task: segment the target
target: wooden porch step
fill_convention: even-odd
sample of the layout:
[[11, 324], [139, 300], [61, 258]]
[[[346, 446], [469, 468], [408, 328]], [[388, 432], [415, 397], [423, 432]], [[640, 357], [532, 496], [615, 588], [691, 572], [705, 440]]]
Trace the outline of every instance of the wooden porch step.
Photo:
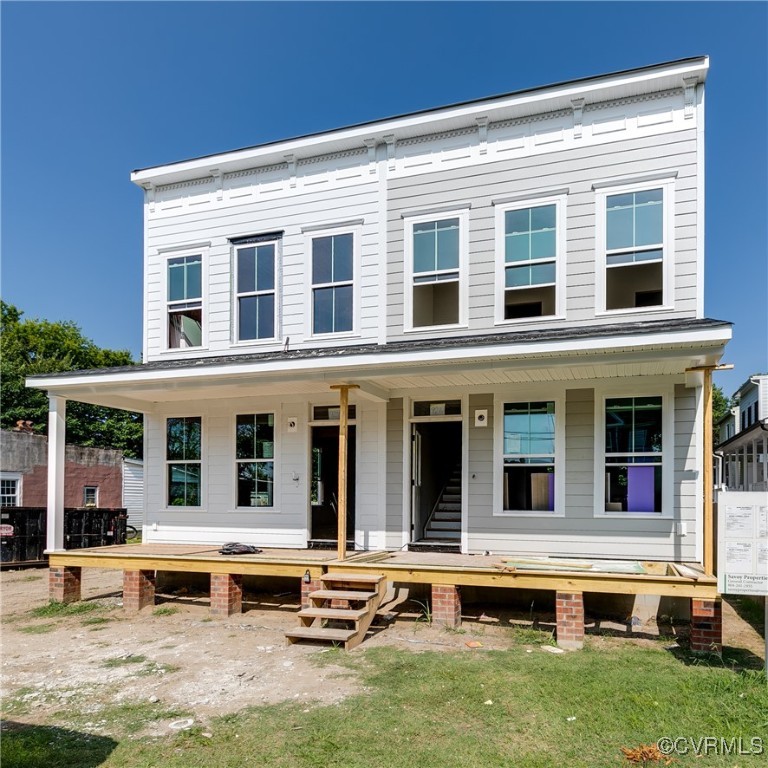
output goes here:
[[347, 643], [356, 633], [356, 629], [341, 629], [313, 626], [308, 627], [296, 627], [285, 632], [286, 636], [290, 641], [298, 639], [305, 640], [315, 640], [329, 642]]
[[311, 607], [300, 610], [298, 614], [299, 618], [315, 618], [331, 620], [344, 620], [357, 621], [367, 614], [367, 608], [354, 609]]
[[352, 573], [329, 573], [320, 576], [323, 583], [332, 582], [342, 582], [351, 584], [356, 583], [368, 585], [377, 585], [385, 579], [383, 575]]
[[366, 601], [371, 600], [377, 596], [378, 592], [363, 591], [341, 590], [325, 589], [311, 592], [308, 597], [312, 599], [357, 601]]

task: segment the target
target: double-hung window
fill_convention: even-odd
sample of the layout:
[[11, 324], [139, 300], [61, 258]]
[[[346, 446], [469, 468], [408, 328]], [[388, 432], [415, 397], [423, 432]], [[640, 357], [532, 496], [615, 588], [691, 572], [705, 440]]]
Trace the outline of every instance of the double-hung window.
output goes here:
[[169, 506], [201, 507], [201, 458], [202, 422], [201, 417], [176, 417], [167, 419], [166, 428], [167, 501]]
[[410, 300], [406, 304], [411, 310], [410, 323], [412, 328], [454, 325], [464, 322], [462, 279], [466, 233], [466, 214], [450, 215], [443, 217], [420, 217], [409, 220], [406, 225], [406, 257], [411, 284], [407, 288]]
[[501, 310], [497, 315], [499, 320], [511, 320], [561, 314], [562, 297], [558, 296], [559, 262], [563, 247], [561, 243], [563, 226], [560, 222], [564, 202], [560, 199], [549, 198], [535, 203], [520, 203], [499, 206], [497, 213], [497, 240], [501, 254], [502, 283], [503, 287]]
[[530, 511], [555, 512], [556, 431], [555, 414], [555, 401], [534, 402], [512, 402], [503, 404], [503, 472], [502, 507], [504, 511]]
[[169, 258], [167, 265], [168, 346], [169, 349], [176, 349], [203, 346], [202, 293], [202, 254]]
[[605, 398], [605, 512], [662, 512], [662, 466], [664, 458], [663, 433], [663, 401], [661, 396]]
[[94, 507], [98, 506], [98, 486], [83, 486], [83, 507]]
[[312, 259], [312, 331], [314, 335], [352, 332], [354, 327], [354, 233], [341, 233], [313, 237], [311, 241]]
[[274, 464], [275, 426], [274, 413], [237, 415], [236, 420], [236, 459], [237, 507], [274, 507]]
[[603, 189], [598, 195], [598, 219], [599, 225], [598, 248], [604, 261], [602, 276], [604, 309], [610, 311], [664, 306], [671, 303], [673, 257], [670, 221], [674, 187], [672, 181], [658, 181], [647, 184]]
[[272, 241], [235, 246], [236, 274], [237, 338], [241, 342], [276, 338], [276, 269], [277, 241]]
[[0, 477], [0, 507], [16, 507], [21, 505], [21, 480], [19, 476], [4, 474]]

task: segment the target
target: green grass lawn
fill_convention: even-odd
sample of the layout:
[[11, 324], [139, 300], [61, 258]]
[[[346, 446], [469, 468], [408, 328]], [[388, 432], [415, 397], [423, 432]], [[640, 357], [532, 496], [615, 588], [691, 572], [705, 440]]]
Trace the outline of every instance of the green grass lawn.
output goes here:
[[[360, 678], [363, 692], [335, 706], [287, 705], [255, 707], [174, 736], [152, 738], [131, 736], [131, 717], [113, 713], [107, 733], [85, 739], [74, 717], [63, 720], [67, 729], [26, 728], [5, 733], [2, 742], [2, 768], [32, 768], [37, 766], [127, 768], [240, 768], [245, 765], [284, 768], [487, 768], [495, 766], [573, 768], [629, 765], [619, 749], [654, 743], [663, 736], [741, 738], [746, 749], [753, 737], [762, 738], [768, 751], [768, 689], [762, 672], [729, 668], [721, 662], [706, 663], [683, 654], [674, 655], [659, 646], [643, 648], [628, 644], [559, 655], [518, 644], [505, 651], [411, 652], [382, 647], [348, 655], [338, 650], [316, 656], [319, 663], [341, 663]], [[673, 765], [724, 766], [765, 766], [766, 755], [697, 756], [692, 753], [676, 757]], [[148, 720], [163, 715], [147, 707], [141, 716]]]

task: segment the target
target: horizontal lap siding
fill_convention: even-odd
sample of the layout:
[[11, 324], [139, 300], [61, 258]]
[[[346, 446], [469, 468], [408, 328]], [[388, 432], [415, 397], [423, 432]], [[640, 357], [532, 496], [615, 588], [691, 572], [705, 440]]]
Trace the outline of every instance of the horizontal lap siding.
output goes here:
[[[697, 147], [695, 129], [663, 135], [615, 141], [594, 146], [568, 149], [535, 156], [478, 164], [474, 166], [395, 178], [388, 181], [388, 211], [387, 316], [388, 338], [392, 340], [403, 338], [404, 286], [404, 230], [403, 211], [469, 203], [469, 333], [484, 333], [494, 328], [495, 283], [497, 268], [495, 252], [495, 208], [490, 202], [496, 198], [567, 188], [566, 320], [551, 322], [551, 327], [604, 323], [605, 319], [595, 318], [595, 193], [592, 187], [593, 181], [675, 169], [675, 312], [669, 316], [695, 316], [698, 285], [696, 244], [697, 210]], [[628, 321], [644, 317], [627, 315], [621, 318]], [[521, 323], [513, 328], [539, 327]], [[462, 329], [453, 334], [465, 334], [468, 330]]]
[[[695, 424], [695, 390], [679, 385], [675, 388], [675, 513], [673, 519], [600, 518], [594, 515], [594, 418], [595, 398], [593, 389], [571, 389], [566, 391], [566, 492], [564, 517], [532, 516], [494, 516], [487, 502], [494, 494], [486, 481], [481, 489], [470, 478], [469, 531], [469, 551], [519, 554], [619, 558], [696, 560], [695, 539], [696, 504], [694, 468], [696, 463]], [[474, 433], [487, 430], [471, 430], [470, 474], [486, 466], [489, 459], [486, 438], [477, 444], [477, 456], [473, 455]], [[687, 534], [681, 537], [675, 533], [678, 519], [688, 522]], [[493, 475], [482, 469], [492, 483]]]
[[[252, 198], [226, 200], [195, 209], [180, 209], [175, 214], [149, 215], [146, 233], [148, 256], [146, 277], [147, 295], [146, 329], [150, 359], [157, 359], [166, 346], [166, 301], [162, 290], [166, 260], [172, 253], [157, 254], [157, 249], [174, 248], [210, 242], [206, 274], [208, 297], [203, 319], [208, 325], [208, 349], [194, 352], [195, 357], [228, 352], [232, 349], [233, 299], [232, 253], [229, 238], [251, 234], [283, 230], [281, 269], [278, 273], [282, 338], [290, 336], [292, 348], [300, 347], [307, 334], [308, 312], [307, 284], [311, 262], [301, 228], [310, 225], [332, 225], [348, 221], [364, 219], [360, 234], [359, 308], [359, 343], [378, 339], [379, 311], [378, 307], [380, 254], [378, 242], [379, 212], [376, 182], [367, 182], [310, 192], [301, 190], [273, 198]], [[239, 348], [243, 351], [264, 350], [263, 346]]]
[[[494, 434], [493, 394], [477, 394], [469, 396], [469, 419], [468, 423], [469, 455], [468, 471], [464, 474], [468, 479], [468, 510], [467, 529], [470, 535], [477, 529], [478, 524], [482, 525], [482, 521], [492, 518], [493, 507]], [[477, 409], [488, 409], [487, 427], [474, 427], [474, 414]]]
[[404, 467], [403, 444], [403, 398], [392, 398], [387, 405], [386, 428], [386, 548], [399, 549], [402, 545], [403, 515], [403, 479]]

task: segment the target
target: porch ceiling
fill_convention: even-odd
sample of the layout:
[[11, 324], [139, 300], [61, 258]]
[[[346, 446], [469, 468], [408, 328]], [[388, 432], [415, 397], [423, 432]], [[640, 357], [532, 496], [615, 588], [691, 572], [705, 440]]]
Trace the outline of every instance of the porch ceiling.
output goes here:
[[620, 346], [586, 349], [563, 348], [544, 351], [522, 350], [518, 347], [489, 347], [481, 350], [484, 354], [466, 355], [467, 350], [435, 350], [441, 354], [357, 355], [290, 361], [255, 361], [217, 366], [209, 359], [204, 367], [193, 361], [170, 369], [141, 366], [112, 373], [108, 370], [38, 377], [28, 380], [28, 385], [48, 390], [49, 394], [73, 400], [140, 412], [151, 412], [157, 404], [189, 400], [224, 399], [265, 396], [328, 394], [330, 385], [342, 383], [359, 384], [354, 397], [384, 401], [411, 389], [568, 381], [587, 383], [596, 379], [683, 374], [687, 368], [715, 364], [720, 360], [726, 338], [697, 339], [693, 342], [631, 344], [625, 338]]

